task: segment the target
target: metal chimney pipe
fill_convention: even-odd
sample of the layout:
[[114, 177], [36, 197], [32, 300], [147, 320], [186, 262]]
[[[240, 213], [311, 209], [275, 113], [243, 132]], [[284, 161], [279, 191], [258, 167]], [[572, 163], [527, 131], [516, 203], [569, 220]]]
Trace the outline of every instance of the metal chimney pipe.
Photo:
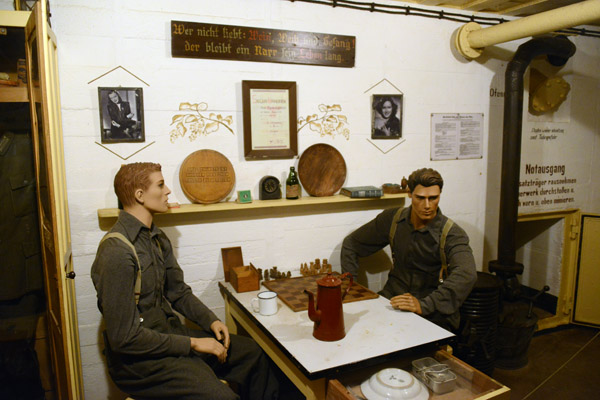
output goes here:
[[564, 36], [535, 38], [519, 46], [513, 58], [508, 64], [505, 74], [505, 86], [502, 161], [500, 211], [499, 219], [498, 260], [489, 261], [489, 272], [495, 272], [504, 279], [513, 281], [507, 285], [518, 291], [518, 285], [515, 274], [521, 274], [523, 270], [523, 265], [515, 261], [516, 253], [516, 227], [518, 215], [518, 205], [522, 127], [523, 99], [523, 80], [524, 74], [531, 61], [537, 56], [546, 55], [551, 64], [557, 66], [564, 65], [575, 52], [575, 45]]
[[600, 0], [589, 0], [533, 15], [485, 28], [474, 22], [467, 23], [460, 28], [455, 38], [455, 45], [457, 49], [465, 58], [472, 59], [479, 57], [486, 46], [502, 43], [530, 36], [540, 35], [562, 29], [596, 22], [600, 20]]

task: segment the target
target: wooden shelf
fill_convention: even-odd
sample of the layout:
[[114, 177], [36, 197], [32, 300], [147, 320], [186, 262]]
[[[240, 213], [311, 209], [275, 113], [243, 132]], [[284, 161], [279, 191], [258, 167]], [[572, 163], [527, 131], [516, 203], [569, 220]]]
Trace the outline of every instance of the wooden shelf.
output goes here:
[[[351, 198], [341, 195], [337, 195], [325, 197], [303, 197], [297, 200], [288, 200], [284, 199], [272, 200], [255, 200], [251, 203], [242, 204], [234, 202], [223, 202], [205, 205], [201, 204], [183, 204], [177, 208], [171, 208], [168, 212], [159, 214], [164, 218], [170, 215], [183, 214], [210, 213], [243, 213], [252, 214], [260, 210], [277, 209], [279, 210], [304, 208], [309, 209], [328, 208], [332, 211], [342, 211], [350, 209], [365, 209], [387, 207], [392, 207], [396, 205], [402, 205], [407, 195], [405, 192], [400, 194], [389, 194], [379, 198]], [[98, 209], [98, 218], [102, 220], [118, 218], [119, 208], [106, 208], [104, 209]]]
[[6, 86], [2, 85], [0, 88], [0, 102], [29, 102], [28, 94], [26, 85], [20, 86]]

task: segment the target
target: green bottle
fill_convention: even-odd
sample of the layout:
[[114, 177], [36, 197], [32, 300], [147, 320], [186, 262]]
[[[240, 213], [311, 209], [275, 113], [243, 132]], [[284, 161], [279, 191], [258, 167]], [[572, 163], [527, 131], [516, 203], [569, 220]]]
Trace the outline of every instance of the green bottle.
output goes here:
[[286, 199], [298, 199], [300, 195], [300, 185], [295, 169], [295, 167], [291, 166], [290, 171], [288, 177], [286, 181]]

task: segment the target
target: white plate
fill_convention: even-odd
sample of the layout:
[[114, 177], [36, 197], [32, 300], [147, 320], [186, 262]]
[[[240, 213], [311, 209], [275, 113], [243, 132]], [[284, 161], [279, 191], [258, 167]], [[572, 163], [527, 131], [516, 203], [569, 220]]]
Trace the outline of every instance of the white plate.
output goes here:
[[378, 372], [361, 384], [361, 391], [368, 400], [427, 400], [429, 397], [429, 392], [425, 385], [409, 373], [403, 370], [395, 368], [388, 368]]

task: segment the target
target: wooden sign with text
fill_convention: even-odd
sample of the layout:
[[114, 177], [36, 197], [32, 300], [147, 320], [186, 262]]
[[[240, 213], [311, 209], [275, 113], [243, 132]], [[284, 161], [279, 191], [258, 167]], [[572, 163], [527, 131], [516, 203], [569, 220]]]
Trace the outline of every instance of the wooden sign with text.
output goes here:
[[349, 68], [354, 67], [356, 38], [352, 36], [261, 28], [176, 21], [171, 21], [172, 56], [176, 57], [282, 63], [318, 65]]

